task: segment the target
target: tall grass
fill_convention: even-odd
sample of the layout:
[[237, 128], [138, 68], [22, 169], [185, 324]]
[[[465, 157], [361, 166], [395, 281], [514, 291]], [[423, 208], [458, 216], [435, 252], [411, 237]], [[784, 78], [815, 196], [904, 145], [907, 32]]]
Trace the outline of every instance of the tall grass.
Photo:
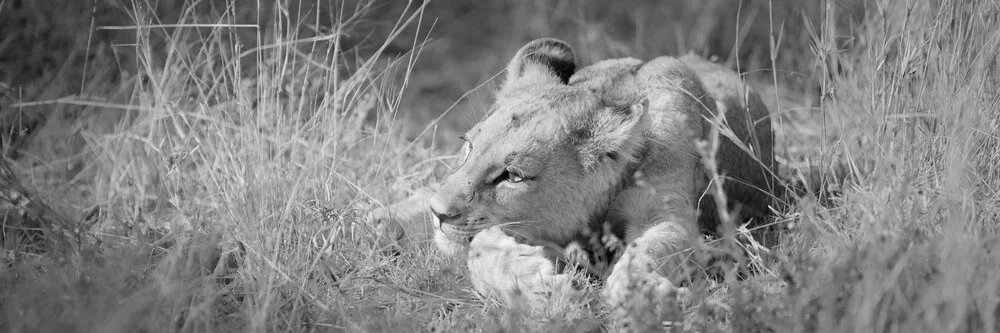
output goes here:
[[[847, 49], [837, 53], [820, 53], [822, 73], [832, 78], [824, 87], [821, 110], [829, 121], [827, 129], [835, 135], [821, 153], [830, 158], [844, 160], [859, 181], [845, 189], [837, 208], [825, 209], [802, 203], [802, 226], [810, 231], [796, 234], [790, 252], [821, 252], [811, 273], [798, 276], [787, 292], [797, 300], [791, 311], [795, 330], [854, 331], [995, 331], [997, 266], [991, 254], [996, 249], [997, 195], [995, 165], [998, 154], [997, 121], [1000, 99], [996, 93], [1000, 12], [994, 1], [877, 1], [868, 4], [869, 15]], [[829, 33], [814, 40], [817, 46], [836, 44]]]
[[[69, 259], [6, 241], [7, 264], [0, 274], [0, 328], [13, 332], [62, 331], [132, 332], [137, 331], [593, 331], [608, 323], [594, 283], [580, 280], [580, 293], [554, 298], [546, 309], [505, 308], [472, 293], [463, 262], [440, 257], [422, 236], [428, 226], [404, 225], [409, 240], [397, 241], [398, 230], [365, 224], [361, 216], [372, 207], [388, 204], [432, 182], [446, 170], [450, 134], [477, 120], [487, 101], [476, 88], [494, 78], [513, 49], [534, 36], [551, 35], [571, 41], [587, 62], [611, 56], [651, 56], [696, 50], [740, 66], [769, 103], [778, 132], [783, 175], [817, 168], [830, 174], [849, 173], [848, 182], [814, 187], [837, 187], [840, 195], [791, 197], [775, 223], [793, 226], [763, 262], [766, 272], [743, 281], [694, 282], [674, 331], [895, 332], [996, 331], [1000, 298], [997, 228], [1000, 211], [1000, 74], [1000, 6], [989, 0], [823, 2], [747, 1], [732, 9], [728, 2], [670, 4], [639, 2], [627, 10], [568, 1], [496, 2], [467, 12], [482, 24], [451, 28], [438, 15], [461, 19], [462, 6], [452, 2], [281, 2], [273, 6], [236, 0], [223, 3], [191, 2], [170, 13], [146, 1], [122, 4], [130, 24], [100, 20], [87, 35], [110, 34], [115, 44], [93, 46], [105, 55], [88, 60], [83, 89], [20, 101], [6, 88], [4, 112], [44, 113], [47, 117], [30, 144], [3, 148], [20, 180], [69, 218], [90, 213], [79, 225], [90, 237], [85, 250]], [[635, 315], [644, 327], [662, 328], [656, 313]], [[427, 37], [438, 27], [461, 37], [439, 40]], [[452, 118], [428, 123], [451, 105]], [[657, 13], [669, 13], [671, 24], [656, 24]], [[472, 101], [453, 105], [465, 90]]]
[[[77, 104], [93, 116], [83, 118], [83, 151], [73, 158], [87, 166], [76, 175], [90, 191], [84, 199], [99, 207], [104, 217], [93, 230], [103, 244], [101, 253], [77, 265], [57, 266], [26, 260], [7, 274], [13, 287], [4, 291], [6, 328], [13, 331], [52, 331], [68, 329], [87, 331], [295, 331], [322, 328], [362, 328], [374, 325], [417, 325], [400, 319], [397, 308], [384, 309], [386, 301], [413, 312], [415, 307], [434, 307], [435, 299], [424, 303], [423, 284], [438, 285], [447, 280], [429, 278], [442, 263], [417, 251], [400, 257], [382, 255], [385, 236], [358, 222], [359, 211], [387, 198], [392, 189], [379, 165], [422, 158], [422, 151], [400, 151], [393, 121], [405, 83], [393, 71], [408, 70], [421, 49], [418, 43], [402, 58], [386, 59], [379, 48], [365, 54], [342, 48], [342, 41], [373, 7], [372, 1], [330, 8], [278, 7], [255, 12], [274, 14], [270, 17], [241, 16], [233, 2], [208, 15], [196, 14], [197, 2], [182, 10], [176, 22], [160, 22], [151, 3], [133, 2], [127, 11], [135, 23], [128, 26], [101, 26], [100, 31], [120, 31], [131, 36], [132, 43], [115, 46], [115, 52], [130, 54], [135, 63], [124, 65], [135, 70], [113, 95], [24, 102], [13, 106], [21, 109]], [[390, 33], [410, 33], [423, 25], [423, 8], [416, 4], [406, 7]], [[331, 22], [330, 27], [309, 26], [321, 20]]]

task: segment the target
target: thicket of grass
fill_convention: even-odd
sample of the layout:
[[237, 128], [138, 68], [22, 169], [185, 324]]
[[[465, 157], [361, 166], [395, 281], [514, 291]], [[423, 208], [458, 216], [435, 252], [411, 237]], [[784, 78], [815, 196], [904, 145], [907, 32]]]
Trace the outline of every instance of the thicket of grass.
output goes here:
[[[852, 175], [836, 197], [790, 197], [774, 222], [793, 227], [760, 263], [767, 269], [746, 281], [695, 282], [674, 327], [688, 331], [911, 332], [996, 331], [1000, 312], [1000, 244], [997, 231], [1000, 208], [1000, 2], [985, 0], [815, 2], [779, 1], [636, 2], [631, 6], [563, 1], [495, 2], [474, 5], [455, 1], [419, 3], [355, 1], [258, 3], [254, 1], [204, 2], [76, 2], [44, 10], [36, 1], [0, 0], [0, 23], [8, 37], [0, 36], [4, 157], [33, 197], [64, 215], [84, 235], [82, 247], [72, 251], [38, 251], [15, 206], [3, 205], [5, 264], [0, 272], [0, 327], [8, 332], [89, 331], [116, 332], [153, 331], [579, 331], [600, 329], [608, 317], [593, 284], [583, 284], [579, 293], [555, 299], [543, 310], [509, 309], [474, 295], [462, 262], [441, 257], [421, 236], [395, 243], [394, 232], [365, 224], [361, 217], [372, 207], [391, 203], [439, 177], [447, 168], [455, 135], [483, 116], [493, 79], [518, 46], [535, 37], [554, 36], [571, 42], [585, 63], [613, 56], [649, 57], [693, 51], [743, 68], [771, 107], [779, 138], [780, 172], [790, 178], [805, 168]], [[637, 312], [638, 324], [660, 328], [659, 316]], [[406, 226], [408, 234], [421, 234], [428, 226]], [[78, 16], [96, 4], [95, 20]], [[64, 52], [48, 54], [33, 41]]]

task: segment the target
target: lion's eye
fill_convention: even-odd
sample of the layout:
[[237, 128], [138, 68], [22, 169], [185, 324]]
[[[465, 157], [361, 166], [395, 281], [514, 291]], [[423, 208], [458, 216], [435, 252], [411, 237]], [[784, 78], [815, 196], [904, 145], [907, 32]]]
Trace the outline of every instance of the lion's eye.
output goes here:
[[512, 168], [507, 168], [504, 172], [500, 177], [500, 179], [511, 183], [519, 183], [525, 180], [526, 177], [518, 169]]
[[519, 183], [523, 181], [524, 177], [523, 176], [516, 173], [508, 170], [506, 174], [508, 175], [506, 180], [512, 183]]
[[471, 143], [466, 142], [463, 146], [462, 149], [462, 154], [463, 156], [466, 161], [471, 154], [472, 152], [472, 147]]

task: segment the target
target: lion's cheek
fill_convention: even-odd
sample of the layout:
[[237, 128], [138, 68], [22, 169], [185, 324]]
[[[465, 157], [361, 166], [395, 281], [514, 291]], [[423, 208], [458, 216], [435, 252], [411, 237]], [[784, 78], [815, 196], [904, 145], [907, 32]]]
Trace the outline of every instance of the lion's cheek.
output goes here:
[[526, 185], [524, 186], [498, 186], [496, 190], [492, 195], [492, 202], [484, 206], [489, 207], [487, 214], [492, 221], [501, 222], [518, 222], [534, 220], [538, 219], [536, 206], [549, 199], [535, 196], [536, 192]]

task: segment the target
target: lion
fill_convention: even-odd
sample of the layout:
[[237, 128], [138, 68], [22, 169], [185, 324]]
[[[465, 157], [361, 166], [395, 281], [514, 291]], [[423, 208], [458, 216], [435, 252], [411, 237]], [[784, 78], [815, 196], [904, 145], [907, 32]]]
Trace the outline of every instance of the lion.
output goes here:
[[[533, 259], [546, 256], [540, 247], [564, 247], [583, 240], [594, 231], [608, 230], [628, 245], [607, 274], [602, 294], [611, 305], [623, 303], [638, 282], [670, 295], [677, 289], [667, 277], [678, 268], [675, 254], [692, 246], [700, 233], [716, 234], [721, 222], [709, 184], [721, 180], [728, 208], [737, 223], [764, 220], [775, 194], [773, 134], [768, 110], [758, 95], [747, 87], [734, 71], [690, 54], [678, 58], [663, 56], [647, 61], [630, 58], [609, 59], [578, 69], [574, 50], [564, 41], [546, 38], [528, 42], [514, 56], [506, 68], [506, 77], [486, 118], [472, 127], [464, 136], [464, 159], [431, 195], [410, 198], [403, 203], [374, 211], [370, 218], [376, 222], [413, 223], [420, 214], [433, 214], [434, 242], [441, 251], [450, 255], [468, 254], [473, 284], [481, 293], [501, 295], [523, 287], [531, 274], [565, 280], [548, 264]], [[714, 125], [720, 132], [714, 158], [704, 160], [698, 144], [706, 141]], [[510, 250], [491, 256], [484, 256], [491, 243]], [[717, 166], [714, 174], [704, 166], [710, 159]]]

